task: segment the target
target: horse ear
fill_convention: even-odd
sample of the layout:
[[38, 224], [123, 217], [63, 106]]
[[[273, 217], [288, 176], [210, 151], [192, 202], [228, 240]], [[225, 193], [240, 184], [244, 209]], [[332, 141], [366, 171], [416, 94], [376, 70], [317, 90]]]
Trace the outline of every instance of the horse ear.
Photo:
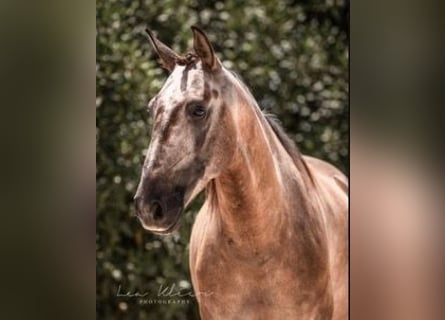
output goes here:
[[195, 26], [191, 27], [193, 34], [193, 43], [194, 49], [196, 53], [200, 58], [202, 62], [204, 68], [210, 71], [216, 71], [221, 68], [221, 64], [219, 60], [216, 56], [213, 48], [207, 36], [204, 31], [199, 28]]
[[166, 45], [157, 39], [154, 35], [149, 29], [145, 29], [145, 30], [148, 35], [151, 44], [161, 61], [161, 65], [170, 72], [172, 72], [176, 64], [176, 62], [179, 56], [171, 49]]

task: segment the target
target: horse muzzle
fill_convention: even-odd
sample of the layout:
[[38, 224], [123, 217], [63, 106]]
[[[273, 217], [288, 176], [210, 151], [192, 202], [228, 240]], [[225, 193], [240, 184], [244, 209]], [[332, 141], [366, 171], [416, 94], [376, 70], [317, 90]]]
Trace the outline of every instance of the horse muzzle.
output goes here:
[[140, 221], [144, 229], [159, 234], [169, 234], [173, 232], [178, 228], [184, 207], [184, 197], [183, 192], [172, 192], [170, 193], [166, 192], [161, 196], [156, 196], [155, 194], [149, 193], [144, 195], [140, 195], [137, 193], [134, 199], [136, 210], [136, 214]]

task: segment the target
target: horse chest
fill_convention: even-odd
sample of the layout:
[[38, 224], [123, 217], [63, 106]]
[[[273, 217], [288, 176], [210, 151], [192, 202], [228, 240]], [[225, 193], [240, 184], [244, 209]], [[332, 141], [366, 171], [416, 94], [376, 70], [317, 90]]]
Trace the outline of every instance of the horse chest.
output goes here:
[[287, 261], [278, 256], [274, 257], [267, 261], [251, 259], [235, 259], [227, 254], [226, 249], [211, 242], [201, 242], [200, 252], [191, 257], [191, 269], [194, 288], [199, 304], [202, 319], [297, 319], [305, 314], [305, 319], [312, 319], [312, 317], [307, 317], [308, 313], [314, 313], [312, 309], [308, 310], [301, 305], [307, 305], [307, 298], [303, 283], [299, 280], [296, 268], [291, 265], [291, 261]]

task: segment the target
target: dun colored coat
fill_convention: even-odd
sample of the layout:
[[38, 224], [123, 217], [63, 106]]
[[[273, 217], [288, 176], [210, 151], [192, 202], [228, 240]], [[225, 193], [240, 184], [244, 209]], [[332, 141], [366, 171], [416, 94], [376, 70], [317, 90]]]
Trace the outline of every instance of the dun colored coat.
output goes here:
[[206, 200], [195, 220], [190, 242], [190, 266], [193, 285], [199, 304], [201, 318], [222, 320], [237, 319], [247, 320], [296, 319], [347, 320], [347, 204], [347, 179], [340, 171], [326, 162], [302, 155], [271, 116], [263, 114], [247, 88], [237, 76], [222, 66], [204, 32], [196, 27], [192, 27], [194, 52], [181, 57], [161, 42], [147, 29], [149, 38], [163, 65], [171, 74], [162, 89], [148, 104], [153, 118], [152, 140], [144, 164], [140, 182], [135, 198], [138, 216], [144, 228], [159, 234], [169, 234], [177, 228], [183, 209], [205, 188]]

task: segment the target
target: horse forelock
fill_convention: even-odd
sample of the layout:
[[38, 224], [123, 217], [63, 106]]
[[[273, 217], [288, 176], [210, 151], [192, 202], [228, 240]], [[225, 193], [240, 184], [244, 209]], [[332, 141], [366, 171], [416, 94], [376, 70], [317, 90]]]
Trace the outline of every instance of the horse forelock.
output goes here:
[[181, 65], [181, 66], [184, 65], [188, 66], [189, 65], [196, 62], [199, 58], [197, 54], [195, 53], [190, 52], [185, 55], [176, 57], [176, 64]]

